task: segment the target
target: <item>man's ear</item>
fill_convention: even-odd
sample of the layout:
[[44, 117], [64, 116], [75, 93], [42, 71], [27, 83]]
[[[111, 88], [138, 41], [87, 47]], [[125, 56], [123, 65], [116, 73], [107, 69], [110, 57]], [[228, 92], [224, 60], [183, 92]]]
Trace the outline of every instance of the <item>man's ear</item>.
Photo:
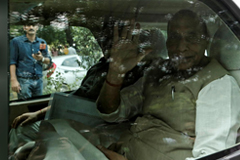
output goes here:
[[26, 26], [23, 26], [23, 30], [25, 31], [26, 30]]

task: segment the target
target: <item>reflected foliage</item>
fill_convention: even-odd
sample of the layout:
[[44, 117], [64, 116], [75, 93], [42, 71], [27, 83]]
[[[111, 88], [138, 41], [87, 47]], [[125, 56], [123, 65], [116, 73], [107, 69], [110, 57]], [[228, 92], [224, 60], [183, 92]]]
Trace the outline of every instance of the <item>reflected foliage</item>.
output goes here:
[[40, 37], [43, 38], [48, 44], [49, 45], [52, 47], [53, 47], [57, 48], [59, 45], [63, 45], [67, 43], [66, 39], [66, 35], [64, 31], [65, 30], [61, 30], [52, 26], [45, 26], [40, 28], [37, 34], [39, 38]]
[[[63, 55], [62, 48], [66, 45], [73, 45], [74, 43], [78, 55], [80, 56], [83, 63], [79, 63], [79, 66], [87, 70], [99, 60], [102, 55], [102, 51], [92, 33], [87, 28], [81, 27], [72, 26], [68, 28], [58, 28], [55, 26], [50, 25], [44, 26], [40, 25], [37, 36], [45, 39], [48, 44], [49, 52], [52, 52], [53, 49], [57, 49], [58, 55]], [[48, 77], [44, 76], [43, 79], [47, 80], [47, 84], [44, 88], [44, 94], [50, 94], [56, 91], [68, 91], [73, 90], [78, 88], [80, 83], [84, 77], [80, 77], [76, 76], [77, 77], [74, 83], [70, 84], [65, 84], [65, 76], [64, 78], [59, 71], [54, 79], [53, 77]], [[15, 37], [20, 36], [24, 34], [23, 27], [22, 25], [10, 25], [10, 39], [13, 39]], [[17, 99], [17, 95], [10, 90], [10, 100]], [[68, 43], [72, 41], [72, 44]], [[76, 74], [78, 73], [73, 73]]]
[[99, 59], [102, 55], [102, 51], [98, 44], [96, 40], [88, 29], [81, 27], [71, 27], [72, 34], [73, 36], [73, 40], [76, 45], [76, 48], [80, 56], [82, 56], [83, 60], [83, 61], [87, 62], [87, 66], [82, 66], [83, 68], [88, 69], [99, 60]]
[[[76, 78], [74, 83], [70, 84], [66, 84], [65, 81], [66, 80], [64, 76], [63, 77], [62, 73], [57, 71], [56, 76], [55, 78], [51, 77], [44, 77], [47, 81], [47, 85], [45, 88], [44, 87], [43, 94], [50, 94], [57, 91], [58, 92], [62, 92], [69, 91], [73, 90], [78, 89], [79, 85], [79, 84], [83, 79], [83, 77], [79, 77], [75, 76], [78, 78]], [[78, 73], [73, 73], [76, 74]]]

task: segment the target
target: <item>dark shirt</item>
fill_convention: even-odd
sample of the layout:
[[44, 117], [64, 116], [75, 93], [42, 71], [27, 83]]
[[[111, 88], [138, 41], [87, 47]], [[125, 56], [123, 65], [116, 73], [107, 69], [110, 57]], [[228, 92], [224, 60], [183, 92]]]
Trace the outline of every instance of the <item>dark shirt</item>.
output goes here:
[[15, 64], [16, 66], [16, 75], [19, 77], [34, 77], [32, 76], [42, 77], [42, 70], [43, 70], [42, 66], [42, 62], [40, 61], [35, 60], [32, 56], [33, 53], [37, 53], [38, 52], [40, 47], [40, 43], [43, 42], [46, 44], [46, 48], [45, 50], [41, 50], [43, 57], [46, 57], [50, 59], [51, 62], [51, 58], [48, 52], [47, 44], [46, 41], [40, 38], [36, 37], [37, 38], [33, 41], [35, 42], [30, 42], [26, 36], [27, 35], [21, 35], [23, 36], [16, 37], [10, 41], [10, 65]]
[[[90, 98], [88, 99], [96, 100], [99, 94], [101, 89], [104, 82], [105, 81], [109, 66], [109, 63], [104, 57], [100, 59], [99, 62], [94, 65], [88, 70], [87, 74], [83, 80], [81, 85], [79, 89], [74, 92], [73, 94], [76, 95], [83, 97]], [[136, 66], [130, 71], [126, 73], [123, 84], [122, 83], [122, 88], [126, 87], [135, 83], [139, 78], [143, 76], [144, 71], [149, 67], [149, 64], [141, 63], [140, 64]]]

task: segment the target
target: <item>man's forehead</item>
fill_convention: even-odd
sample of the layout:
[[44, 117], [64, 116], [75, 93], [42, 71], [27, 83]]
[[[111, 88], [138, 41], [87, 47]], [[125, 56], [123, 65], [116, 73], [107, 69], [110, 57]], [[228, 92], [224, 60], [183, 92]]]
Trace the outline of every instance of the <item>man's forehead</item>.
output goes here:
[[177, 32], [181, 33], [179, 32], [195, 33], [200, 33], [198, 32], [202, 33], [203, 31], [203, 26], [199, 20], [193, 19], [183, 19], [185, 18], [181, 19], [175, 20], [170, 23], [169, 24], [169, 32]]
[[38, 26], [40, 24], [36, 23], [25, 23], [24, 26]]

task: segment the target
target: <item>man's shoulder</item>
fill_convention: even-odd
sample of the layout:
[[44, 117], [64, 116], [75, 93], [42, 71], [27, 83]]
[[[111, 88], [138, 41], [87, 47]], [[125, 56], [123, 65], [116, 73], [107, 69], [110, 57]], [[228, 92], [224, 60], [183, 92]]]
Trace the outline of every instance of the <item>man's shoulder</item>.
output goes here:
[[25, 36], [23, 35], [15, 37], [11, 40], [14, 41], [20, 41], [25, 39]]
[[228, 72], [216, 59], [212, 58], [211, 58], [209, 63], [204, 69], [204, 71], [210, 72], [211, 71], [218, 71], [213, 73], [215, 73], [222, 74], [220, 75], [230, 74]]

